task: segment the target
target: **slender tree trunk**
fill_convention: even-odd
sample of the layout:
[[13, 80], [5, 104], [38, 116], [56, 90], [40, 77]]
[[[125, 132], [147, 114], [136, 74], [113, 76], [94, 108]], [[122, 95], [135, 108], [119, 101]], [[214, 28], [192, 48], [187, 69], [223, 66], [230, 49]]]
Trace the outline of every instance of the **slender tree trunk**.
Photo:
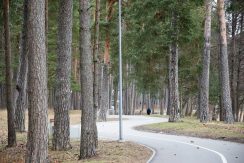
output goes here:
[[145, 94], [143, 92], [142, 94], [141, 107], [141, 113], [143, 113], [144, 108], [144, 104]]
[[220, 28], [220, 52], [221, 58], [220, 56], [221, 67], [220, 71], [222, 72], [221, 75], [221, 79], [222, 85], [221, 83], [222, 89], [221, 87], [222, 101], [223, 107], [226, 113], [225, 123], [230, 123], [230, 124], [234, 122], [232, 111], [232, 107], [230, 93], [229, 71], [228, 60], [227, 47], [226, 28], [225, 12], [224, 5], [224, 0], [219, 0], [217, 1], [218, 9], [218, 13]]
[[203, 65], [201, 77], [200, 92], [200, 122], [205, 123], [209, 121], [209, 109], [208, 105], [209, 101], [209, 77], [210, 61], [211, 39], [211, 15], [212, 1], [210, 0], [205, 0], [205, 14], [206, 14], [205, 18], [204, 37], [204, 49], [202, 61], [203, 62], [202, 66]]
[[136, 87], [134, 83], [133, 84], [133, 96], [132, 100], [133, 98], [132, 107], [132, 115], [135, 115], [135, 111], [137, 108], [137, 99], [138, 99], [137, 95], [138, 95], [136, 91]]
[[23, 132], [25, 131], [25, 112], [27, 109], [27, 91], [26, 93], [27, 87], [27, 81], [28, 63], [27, 52], [26, 48], [26, 44], [27, 38], [26, 40], [27, 28], [27, 10], [28, 0], [24, 0], [23, 22], [22, 33], [20, 41], [20, 54], [19, 61], [20, 66], [19, 70], [20, 70], [17, 78], [16, 89], [18, 93], [16, 104], [15, 119], [15, 125], [16, 131]]
[[108, 107], [109, 99], [109, 91], [108, 84], [109, 82], [108, 67], [106, 64], [104, 64], [103, 69], [103, 78], [102, 83], [101, 98], [102, 98], [101, 101], [101, 106], [98, 119], [101, 121], [106, 121], [107, 119], [107, 113], [109, 106]]
[[[170, 93], [170, 88], [171, 90], [170, 85], [170, 73], [171, 75], [170, 68], [170, 62], [168, 62], [168, 68], [169, 66], [168, 71], [168, 77], [167, 88], [168, 86], [167, 91], [167, 110], [166, 114], [169, 115], [170, 115], [170, 106], [171, 102]], [[168, 61], [170, 59], [169, 57]]]
[[[178, 78], [178, 46], [177, 42], [178, 38], [178, 33], [177, 29], [175, 29], [173, 35], [173, 41], [170, 48], [171, 53], [170, 53], [169, 72], [169, 81], [170, 97], [169, 95], [170, 101], [169, 122], [174, 122], [179, 121], [180, 117], [179, 108], [180, 110], [179, 97]], [[177, 16], [175, 12], [174, 11], [172, 20], [173, 18], [172, 24], [173, 28], [176, 28], [177, 26]]]
[[114, 89], [113, 81], [113, 77], [110, 73], [109, 80], [109, 109], [112, 109], [112, 93]]
[[151, 101], [150, 92], [147, 96], [147, 108], [153, 109], [151, 107], [151, 103], [150, 99]]
[[169, 95], [170, 100], [169, 103], [170, 101], [169, 107], [170, 105], [169, 114], [169, 122], [174, 122], [178, 121], [180, 117], [179, 109], [179, 98], [178, 81], [178, 45], [175, 43], [173, 43], [171, 47], [170, 65], [170, 81], [169, 85], [170, 97]]
[[135, 91], [134, 87], [135, 89], [134, 84], [132, 81], [131, 86], [131, 96], [130, 101], [131, 99], [130, 103], [131, 101], [130, 106], [130, 115], [133, 115], [133, 111], [135, 106], [134, 107], [135, 97]]
[[110, 24], [113, 14], [113, 4], [117, 1], [113, 0], [106, 0], [106, 8], [107, 10], [106, 21], [108, 24], [106, 27], [105, 41], [104, 58], [104, 63], [102, 71], [103, 71], [102, 83], [101, 98], [101, 102], [99, 114], [99, 120], [104, 121], [106, 121], [107, 112], [109, 107], [109, 81], [109, 74], [110, 56], [110, 27], [109, 22]]
[[244, 41], [244, 34], [243, 29], [244, 23], [243, 25], [244, 19], [244, 13], [241, 14], [240, 23], [240, 38], [242, 39], [239, 39], [239, 51], [237, 59], [238, 59], [238, 64], [237, 79], [238, 77], [237, 82], [237, 108], [236, 115], [239, 122], [241, 121], [241, 115], [240, 117], [242, 110], [239, 99], [240, 97], [240, 85], [241, 87], [240, 83], [241, 75], [240, 77], [241, 65], [241, 60], [242, 62], [241, 56], [243, 56], [243, 52], [244, 48], [243, 49]]
[[15, 113], [13, 105], [12, 92], [12, 79], [11, 58], [11, 51], [10, 38], [9, 19], [9, 0], [4, 0], [3, 3], [3, 10], [4, 26], [4, 30], [5, 36], [4, 34], [5, 42], [5, 68], [6, 66], [5, 75], [6, 94], [7, 108], [8, 126], [8, 147], [12, 147], [16, 145], [16, 135], [14, 121], [15, 116], [14, 115]]
[[96, 154], [97, 140], [96, 121], [95, 121], [93, 97], [93, 67], [92, 69], [93, 64], [92, 61], [93, 61], [91, 45], [90, 19], [90, 1], [88, 0], [80, 0], [80, 23], [81, 27], [80, 36], [80, 47], [81, 59], [80, 57], [81, 65], [81, 72], [80, 70], [81, 76], [81, 89], [82, 103], [81, 110], [82, 108], [81, 125], [80, 150], [80, 159], [91, 157], [95, 155]]
[[93, 93], [94, 111], [94, 115], [95, 121], [97, 120], [97, 116], [98, 104], [98, 91], [99, 87], [98, 74], [99, 76], [98, 69], [98, 64], [100, 64], [99, 57], [98, 58], [99, 48], [99, 40], [100, 32], [99, 34], [100, 25], [99, 27], [100, 17], [100, 0], [96, 0], [95, 18], [94, 38], [93, 42], [93, 61], [94, 59], [93, 68], [94, 66], [93, 73]]
[[72, 22], [73, 0], [59, 0], [59, 11], [58, 22], [58, 26], [57, 57], [57, 67], [56, 74], [57, 80], [55, 94], [56, 102], [54, 108], [54, 122], [53, 145], [53, 150], [64, 150], [70, 148], [70, 126], [69, 109], [71, 109], [71, 84], [70, 80], [71, 76], [71, 63], [72, 41]]
[[[218, 75], [219, 79], [219, 83], [220, 87], [219, 92], [220, 90], [219, 99], [219, 107], [220, 117], [220, 121], [225, 121], [225, 111], [223, 107], [222, 96], [221, 90], [222, 86], [221, 78], [222, 74], [222, 71], [220, 71], [221, 67], [221, 63], [220, 61], [221, 55], [220, 50], [220, 46], [218, 43], [218, 50], [219, 48], [218, 55], [218, 62], [219, 76]], [[220, 27], [218, 31], [219, 32], [218, 34], [220, 35]], [[218, 42], [220, 42], [220, 37], [218, 38]]]
[[114, 84], [114, 111], [117, 116], [118, 112], [118, 106], [117, 108], [118, 104], [117, 106], [118, 94], [118, 84], [116, 81]]
[[163, 110], [164, 106], [163, 107], [164, 101], [163, 97], [159, 102], [160, 106], [160, 115], [163, 115], [164, 114]]
[[239, 61], [237, 56], [236, 45], [236, 38], [235, 34], [236, 32], [237, 18], [236, 14], [232, 13], [232, 54], [231, 59], [232, 63], [231, 65], [232, 69], [231, 78], [231, 90], [232, 106], [232, 110], [235, 122], [236, 121], [238, 121], [238, 114], [236, 114], [238, 109], [238, 96], [237, 91], [238, 91], [237, 87], [238, 73], [238, 65], [239, 65], [238, 61]]
[[45, 21], [45, 1], [39, 0], [35, 1], [28, 1], [27, 31], [27, 51], [29, 67], [28, 72], [28, 114], [29, 122], [28, 131], [26, 161], [28, 163], [35, 162], [48, 163], [48, 120], [47, 85], [47, 77], [46, 60]]

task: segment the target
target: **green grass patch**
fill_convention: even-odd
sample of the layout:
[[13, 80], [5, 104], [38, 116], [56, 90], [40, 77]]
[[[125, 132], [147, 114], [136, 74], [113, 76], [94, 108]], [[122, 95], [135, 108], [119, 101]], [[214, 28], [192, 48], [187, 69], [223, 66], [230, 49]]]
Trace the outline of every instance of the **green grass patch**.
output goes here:
[[137, 127], [137, 129], [140, 129], [149, 131], [167, 133], [167, 134], [182, 135], [197, 137], [226, 140], [237, 142], [244, 143], [244, 123], [237, 123], [230, 125], [231, 124], [226, 124], [222, 122], [218, 122], [200, 123], [198, 119], [191, 117], [186, 117], [188, 118], [184, 118], [179, 122], [173, 122], [175, 123], [169, 122], [159, 123], [153, 124]]

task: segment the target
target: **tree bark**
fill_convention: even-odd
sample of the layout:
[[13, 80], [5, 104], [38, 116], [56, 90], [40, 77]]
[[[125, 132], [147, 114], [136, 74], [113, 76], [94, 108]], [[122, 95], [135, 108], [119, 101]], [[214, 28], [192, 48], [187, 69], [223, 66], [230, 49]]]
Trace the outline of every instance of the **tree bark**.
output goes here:
[[11, 51], [10, 38], [9, 19], [9, 0], [4, 0], [3, 3], [3, 12], [4, 26], [4, 30], [5, 36], [4, 34], [5, 42], [5, 48], [4, 46], [5, 52], [5, 68], [6, 66], [5, 73], [5, 77], [6, 93], [6, 97], [8, 124], [8, 147], [12, 147], [16, 145], [16, 136], [14, 120], [15, 116], [14, 115], [15, 113], [13, 105], [13, 101], [12, 96], [13, 98], [12, 85], [12, 79], [11, 58]]
[[[170, 115], [170, 106], [171, 102], [170, 95], [170, 62], [168, 61], [168, 68], [169, 66], [168, 71], [168, 77], [167, 88], [168, 86], [167, 91], [167, 109], [166, 114], [169, 115]], [[168, 60], [171, 58], [169, 56]]]
[[220, 71], [222, 72], [221, 75], [221, 85], [222, 103], [222, 107], [224, 108], [226, 115], [225, 122], [230, 124], [234, 122], [232, 111], [232, 107], [231, 100], [230, 91], [229, 72], [228, 58], [227, 49], [226, 27], [225, 13], [224, 4], [224, 0], [219, 0], [217, 1], [218, 9], [219, 24], [220, 32], [220, 56], [221, 67]]
[[109, 80], [108, 68], [107, 64], [104, 64], [103, 69], [103, 75], [101, 94], [101, 106], [99, 114], [99, 118], [97, 118], [101, 121], [106, 121], [107, 119], [107, 113], [109, 106], [109, 90], [108, 86]]
[[96, 154], [97, 140], [96, 122], [94, 116], [93, 89], [93, 65], [92, 61], [93, 61], [91, 45], [90, 19], [90, 4], [89, 0], [80, 0], [80, 27], [81, 25], [80, 32], [80, 47], [81, 59], [80, 57], [81, 65], [81, 72], [80, 70], [81, 76], [81, 89], [82, 103], [81, 110], [82, 108], [81, 125], [80, 150], [80, 159], [91, 157], [95, 155]]
[[93, 42], [93, 61], [94, 59], [93, 68], [93, 95], [94, 109], [95, 121], [97, 120], [97, 116], [98, 104], [98, 91], [99, 87], [98, 74], [99, 76], [98, 69], [98, 64], [100, 64], [100, 61], [98, 56], [99, 50], [99, 40], [100, 32], [99, 34], [100, 25], [99, 27], [100, 17], [100, 0], [96, 0], [95, 18], [94, 38]]
[[240, 56], [244, 56], [243, 53], [244, 47], [243, 49], [244, 41], [244, 34], [243, 30], [244, 22], [244, 13], [242, 13], [240, 17], [239, 23], [240, 25], [240, 38], [242, 39], [239, 39], [239, 51], [237, 59], [238, 59], [238, 64], [237, 79], [238, 77], [237, 82], [237, 100], [238, 98], [237, 105], [237, 110], [236, 114], [238, 115], [236, 115], [239, 123], [243, 117], [240, 116], [242, 116], [241, 112], [242, 114], [242, 109], [241, 107], [239, 98], [241, 94], [240, 88], [241, 86], [241, 71], [240, 73], [241, 69], [241, 62], [243, 58]]
[[174, 30], [173, 34], [173, 38], [172, 43], [170, 48], [170, 52], [169, 71], [169, 85], [170, 97], [169, 95], [170, 101], [169, 122], [174, 122], [179, 121], [180, 117], [180, 113], [179, 112], [180, 108], [179, 99], [178, 77], [178, 42], [177, 44], [178, 36], [178, 32], [176, 28], [177, 26], [177, 15], [174, 11], [172, 21], [172, 27], [176, 29]]
[[15, 127], [16, 131], [23, 132], [25, 131], [25, 112], [27, 109], [27, 91], [26, 93], [27, 87], [27, 79], [28, 65], [28, 61], [26, 48], [26, 44], [27, 38], [26, 40], [27, 18], [27, 8], [28, 0], [25, 0], [23, 6], [24, 6], [23, 15], [23, 22], [22, 33], [20, 41], [20, 48], [19, 67], [19, 72], [18, 74], [16, 86], [17, 96], [15, 111]]
[[146, 94], [142, 93], [141, 106], [141, 114], [143, 113], [144, 107], [144, 103], [145, 95]]
[[238, 92], [237, 84], [238, 76], [238, 70], [239, 66], [236, 46], [236, 37], [235, 32], [236, 34], [237, 20], [237, 15], [236, 13], [232, 13], [232, 40], [231, 46], [232, 44], [231, 63], [231, 71], [232, 69], [231, 76], [231, 90], [232, 106], [232, 110], [235, 122], [236, 121], [238, 121]]
[[57, 79], [55, 96], [56, 100], [54, 108], [54, 122], [53, 145], [53, 150], [64, 150], [70, 148], [70, 126], [69, 109], [71, 109], [71, 84], [70, 80], [71, 76], [71, 63], [72, 41], [72, 20], [73, 0], [60, 0], [59, 3], [58, 29], [57, 52], [57, 66], [56, 75]]
[[28, 133], [27, 143], [26, 160], [27, 163], [33, 162], [37, 162], [48, 163], [48, 118], [47, 87], [47, 80], [46, 57], [46, 52], [45, 21], [45, 1], [39, 0], [35, 1], [28, 1], [27, 31], [27, 43], [28, 67], [29, 65], [28, 74], [28, 116], [29, 120]]
[[212, 1], [210, 0], [205, 0], [205, 14], [206, 14], [205, 18], [204, 37], [204, 48], [202, 60], [202, 64], [203, 68], [202, 69], [201, 79], [200, 90], [200, 122], [205, 123], [209, 121], [209, 105], [208, 107], [209, 101], [209, 77], [210, 61], [211, 39], [211, 15]]
[[105, 44], [104, 53], [103, 60], [104, 58], [104, 63], [102, 71], [103, 71], [102, 79], [101, 84], [102, 82], [101, 97], [101, 102], [99, 114], [99, 120], [102, 121], [106, 121], [107, 116], [107, 112], [109, 105], [109, 85], [108, 87], [109, 81], [109, 75], [110, 57], [110, 24], [113, 14], [113, 4], [117, 1], [113, 0], [106, 0], [106, 6], [107, 10], [106, 21], [108, 24], [106, 27], [105, 34]]
[[114, 112], [117, 116], [118, 112], [118, 106], [117, 108], [118, 104], [117, 106], [118, 94], [118, 86], [117, 82], [114, 82], [113, 86], [114, 84]]

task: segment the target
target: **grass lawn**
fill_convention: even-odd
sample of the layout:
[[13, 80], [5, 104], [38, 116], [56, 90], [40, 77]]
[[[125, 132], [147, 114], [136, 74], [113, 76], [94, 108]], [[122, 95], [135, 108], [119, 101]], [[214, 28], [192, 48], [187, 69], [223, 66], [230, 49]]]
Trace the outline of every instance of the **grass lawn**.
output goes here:
[[[96, 156], [86, 160], [78, 160], [79, 156], [79, 140], [71, 139], [72, 149], [65, 151], [53, 151], [51, 148], [51, 141], [50, 139], [49, 155], [49, 159], [51, 163], [58, 163], [62, 162], [69, 163], [75, 163], [79, 162], [90, 163], [140, 163], [146, 162], [150, 158], [152, 154], [151, 150], [143, 146], [130, 142], [125, 142], [121, 143], [114, 141], [99, 141], [98, 145], [97, 154]], [[17, 133], [17, 146], [13, 148], [6, 148], [7, 142], [7, 115], [6, 110], [0, 110], [0, 163], [24, 163], [24, 160], [26, 148], [27, 134], [25, 133]], [[70, 118], [71, 124], [75, 124], [80, 123], [80, 111], [74, 110], [76, 111], [70, 111]], [[49, 119], [53, 118], [53, 111], [49, 109]]]
[[216, 139], [231, 141], [237, 142], [244, 143], [244, 123], [236, 123], [232, 125], [229, 125], [222, 122], [211, 122], [203, 124], [199, 122], [199, 120], [193, 117], [188, 117], [187, 118], [183, 118], [180, 122], [170, 123], [169, 122], [152, 124], [138, 127], [136, 129], [140, 130], [144, 130], [154, 132], [170, 134], [177, 135], [183, 135], [197, 137]]

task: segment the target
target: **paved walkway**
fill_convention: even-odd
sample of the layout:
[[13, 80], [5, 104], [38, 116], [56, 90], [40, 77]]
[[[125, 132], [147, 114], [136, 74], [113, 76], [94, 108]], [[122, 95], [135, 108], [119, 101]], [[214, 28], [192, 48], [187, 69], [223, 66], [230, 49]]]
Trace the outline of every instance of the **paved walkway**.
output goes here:
[[[214, 140], [197, 138], [182, 136], [167, 135], [163, 134], [139, 131], [132, 129], [136, 126], [153, 123], [164, 122], [168, 120], [164, 118], [149, 117], [141, 116], [122, 116], [128, 119], [123, 121], [123, 139], [126, 141], [131, 141], [146, 145], [150, 147], [156, 151], [156, 154], [150, 162], [153, 163], [228, 163], [244, 163], [244, 144], [241, 144], [223, 141]], [[108, 122], [99, 122], [97, 123], [99, 139], [103, 139], [118, 140], [119, 134], [119, 121], [110, 121]], [[80, 134], [80, 125], [73, 125], [71, 128], [71, 138], [79, 138]]]

